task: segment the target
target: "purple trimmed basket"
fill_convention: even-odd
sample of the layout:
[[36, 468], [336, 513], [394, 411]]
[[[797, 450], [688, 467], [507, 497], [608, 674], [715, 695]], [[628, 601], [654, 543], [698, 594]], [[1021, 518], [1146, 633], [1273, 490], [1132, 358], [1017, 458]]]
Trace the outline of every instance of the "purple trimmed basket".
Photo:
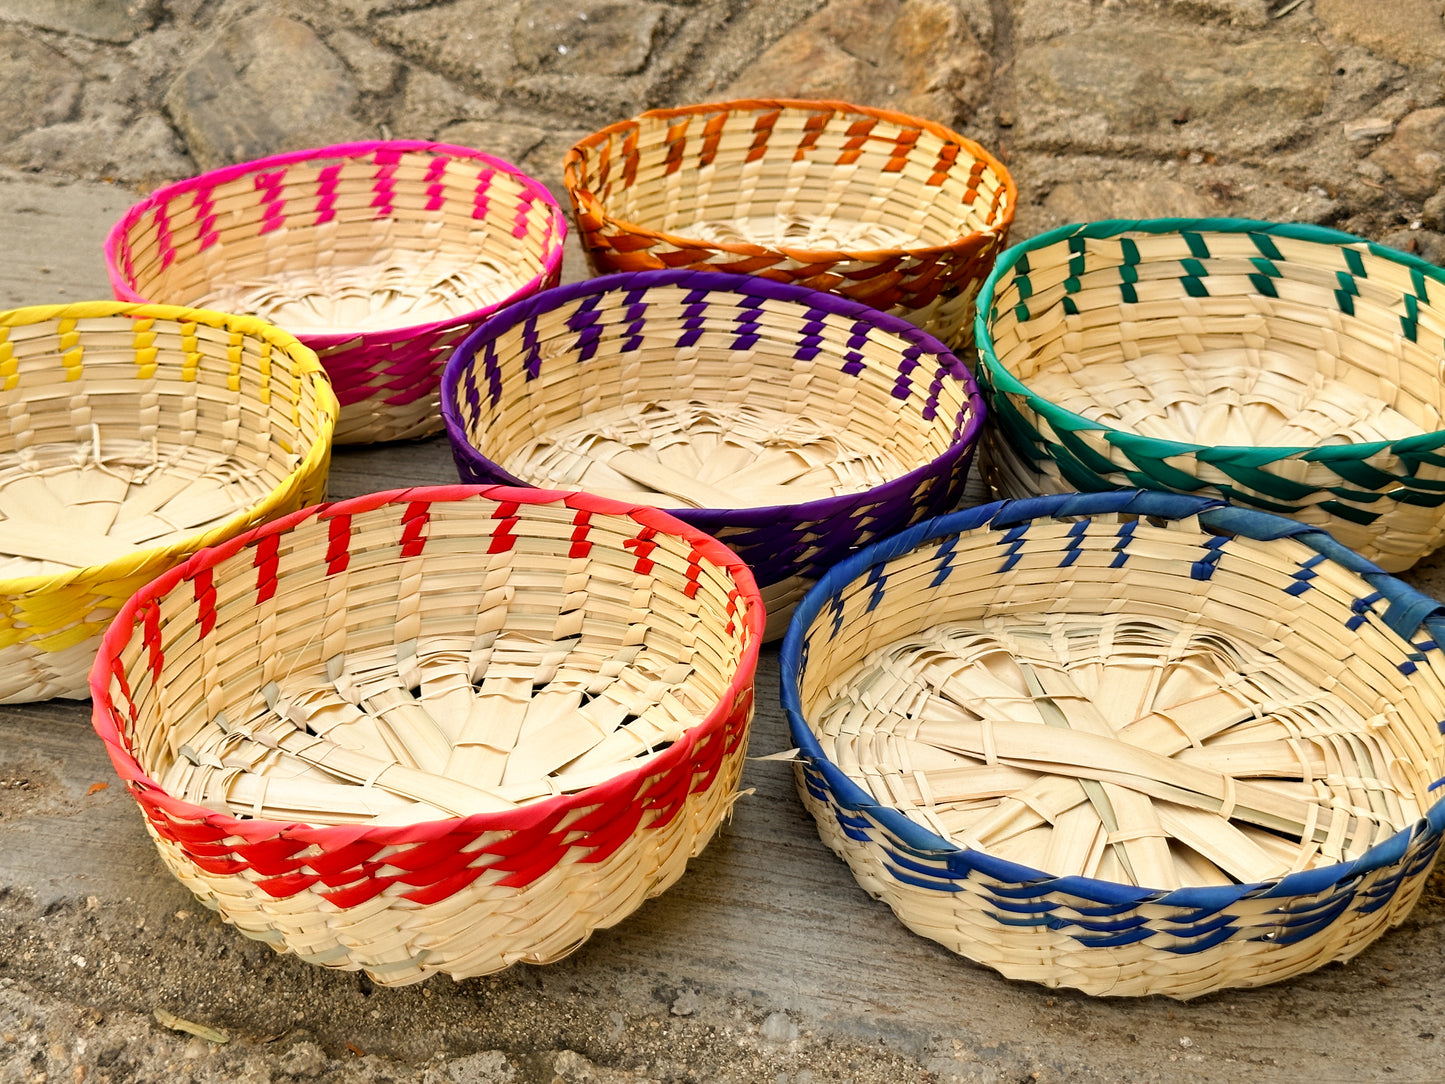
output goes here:
[[795, 602], [827, 569], [860, 547], [958, 506], [982, 422], [985, 406], [968, 370], [940, 341], [903, 320], [842, 297], [757, 277], [684, 270], [622, 273], [544, 291], [496, 314], [465, 339], [448, 361], [442, 378], [441, 411], [463, 481], [577, 489], [665, 509], [732, 546], [753, 569], [769, 613], [768, 639], [782, 635]]
[[501, 307], [559, 281], [566, 219], [546, 189], [508, 163], [471, 148], [420, 141], [365, 141], [290, 152], [215, 170], [159, 189], [127, 211], [105, 240], [104, 255], [116, 297], [254, 314], [294, 334], [321, 357], [341, 405], [334, 442], [355, 443], [422, 437], [440, 430], [437, 387], [446, 358], [464, 336]]

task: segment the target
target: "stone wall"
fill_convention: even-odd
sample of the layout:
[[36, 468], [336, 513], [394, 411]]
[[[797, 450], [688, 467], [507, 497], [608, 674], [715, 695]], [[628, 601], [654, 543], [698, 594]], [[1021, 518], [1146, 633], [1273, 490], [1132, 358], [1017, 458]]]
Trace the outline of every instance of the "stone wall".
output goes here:
[[0, 166], [61, 177], [109, 178], [139, 189], [222, 164], [316, 143], [390, 136], [440, 139], [479, 147], [516, 162], [560, 193], [560, 157], [579, 136], [646, 108], [743, 96], [834, 97], [897, 108], [949, 124], [1000, 153], [1022, 188], [1016, 238], [1071, 219], [1176, 215], [1232, 215], [1330, 224], [1445, 261], [1445, 5], [1436, 0], [717, 0], [0, 0]]

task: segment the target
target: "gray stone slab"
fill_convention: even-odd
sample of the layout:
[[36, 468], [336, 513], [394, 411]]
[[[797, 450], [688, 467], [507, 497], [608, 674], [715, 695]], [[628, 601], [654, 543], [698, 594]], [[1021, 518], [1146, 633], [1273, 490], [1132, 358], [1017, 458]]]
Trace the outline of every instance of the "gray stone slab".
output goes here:
[[11, 19], [49, 30], [72, 33], [99, 41], [122, 43], [131, 41], [139, 34], [152, 28], [160, 5], [159, 0], [0, 0], [0, 19]]
[[281, 151], [375, 137], [379, 133], [352, 114], [359, 91], [346, 65], [303, 21], [262, 13], [222, 28], [215, 40], [181, 71], [166, 93], [165, 104], [196, 163], [204, 169], [258, 158]]
[[1190, 31], [1149, 27], [1131, 22], [1103, 24], [1027, 46], [1016, 56], [1017, 99], [1031, 107], [1020, 113], [1018, 128], [1023, 147], [1063, 146], [1079, 152], [1228, 145], [1255, 150], [1281, 145], [1297, 133], [1306, 119], [1322, 111], [1330, 92], [1330, 56], [1324, 46], [1311, 41], [1236, 40], [1230, 35], [1204, 29]]
[[17, 29], [0, 24], [0, 142], [9, 142], [38, 124], [44, 125], [66, 120], [79, 104], [83, 81], [80, 69], [57, 51]]

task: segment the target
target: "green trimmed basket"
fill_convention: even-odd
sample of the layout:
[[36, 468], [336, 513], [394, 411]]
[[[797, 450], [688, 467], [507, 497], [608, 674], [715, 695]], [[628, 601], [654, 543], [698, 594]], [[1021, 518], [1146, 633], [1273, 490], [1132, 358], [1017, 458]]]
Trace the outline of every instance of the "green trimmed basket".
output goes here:
[[1341, 232], [1311, 226], [1228, 219], [1163, 219], [1070, 224], [1006, 250], [980, 293], [976, 327], [980, 381], [995, 419], [981, 452], [986, 479], [1004, 497], [1143, 487], [1215, 496], [1320, 526], [1389, 572], [1402, 571], [1445, 542], [1445, 272], [1424, 261]]

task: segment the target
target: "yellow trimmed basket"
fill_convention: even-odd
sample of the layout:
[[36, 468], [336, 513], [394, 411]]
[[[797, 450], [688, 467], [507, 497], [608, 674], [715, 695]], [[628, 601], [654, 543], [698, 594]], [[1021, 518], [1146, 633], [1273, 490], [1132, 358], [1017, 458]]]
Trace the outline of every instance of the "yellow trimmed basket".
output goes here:
[[86, 678], [101, 633], [126, 599], [161, 572], [195, 552], [263, 521], [318, 501], [325, 488], [337, 402], [315, 354], [292, 336], [255, 318], [186, 308], [103, 301], [0, 311], [0, 397], [6, 418], [0, 442], [0, 702], [86, 696]]

